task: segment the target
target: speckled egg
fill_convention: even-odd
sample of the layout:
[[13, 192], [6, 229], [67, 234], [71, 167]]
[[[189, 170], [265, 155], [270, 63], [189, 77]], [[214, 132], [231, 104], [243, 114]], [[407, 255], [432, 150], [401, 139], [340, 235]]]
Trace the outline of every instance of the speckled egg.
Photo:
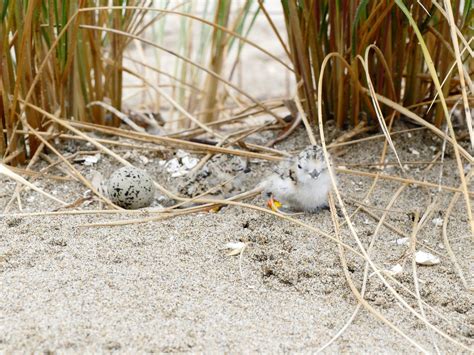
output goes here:
[[126, 209], [136, 209], [148, 206], [150, 205], [154, 198], [155, 188], [152, 180], [148, 174], [144, 171], [133, 167], [124, 167], [115, 171], [110, 177], [107, 186], [108, 194], [111, 201], [115, 204]]

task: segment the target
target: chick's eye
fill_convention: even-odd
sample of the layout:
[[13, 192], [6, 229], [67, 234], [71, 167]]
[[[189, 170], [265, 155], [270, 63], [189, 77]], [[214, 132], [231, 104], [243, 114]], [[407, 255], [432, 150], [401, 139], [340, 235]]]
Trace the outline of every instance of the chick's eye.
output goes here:
[[302, 166], [299, 164], [297, 165], [299, 169], [302, 169]]

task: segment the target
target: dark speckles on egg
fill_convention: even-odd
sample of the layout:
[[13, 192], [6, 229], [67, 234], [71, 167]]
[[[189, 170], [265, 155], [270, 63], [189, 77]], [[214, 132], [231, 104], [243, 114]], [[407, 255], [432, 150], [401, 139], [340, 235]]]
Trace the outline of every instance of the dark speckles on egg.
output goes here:
[[108, 189], [111, 201], [121, 207], [128, 209], [135, 209], [149, 206], [153, 200], [155, 189], [151, 178], [145, 171], [132, 167], [123, 167], [114, 172], [109, 179], [108, 184]]

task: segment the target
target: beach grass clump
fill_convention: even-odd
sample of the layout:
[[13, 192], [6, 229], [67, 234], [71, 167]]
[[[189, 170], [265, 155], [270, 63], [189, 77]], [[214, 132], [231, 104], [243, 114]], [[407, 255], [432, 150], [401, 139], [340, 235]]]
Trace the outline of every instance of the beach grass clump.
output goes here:
[[[368, 79], [376, 92], [410, 109], [438, 127], [446, 120], [440, 97], [453, 105], [463, 93], [463, 78], [469, 82], [474, 66], [472, 59], [473, 10], [471, 1], [458, 1], [450, 2], [424, 1], [412, 2], [408, 5], [401, 1], [314, 1], [282, 0], [288, 35], [289, 48], [297, 82], [302, 82], [299, 92], [306, 114], [315, 121], [317, 115], [316, 99], [322, 99], [325, 118], [334, 118], [339, 128], [358, 124], [363, 117], [375, 118], [376, 112], [366, 92], [360, 90], [361, 86], [368, 86]], [[434, 68], [442, 86], [442, 93], [438, 92], [429, 67]], [[324, 73], [320, 70], [327, 55], [336, 53], [341, 57], [330, 60]], [[321, 75], [325, 76], [322, 96], [317, 98], [317, 84]], [[465, 69], [461, 74], [456, 66], [458, 60]], [[384, 115], [388, 116], [392, 109], [383, 107]], [[345, 67], [341, 59], [348, 63], [350, 67]]]
[[[28, 129], [28, 125], [37, 130], [42, 131], [46, 130], [48, 125], [41, 113], [25, 103], [35, 106], [60, 117], [102, 124], [108, 123], [104, 107], [89, 104], [92, 102], [104, 102], [120, 110], [122, 99], [122, 55], [130, 39], [116, 34], [105, 36], [99, 31], [88, 30], [82, 26], [108, 27], [133, 32], [145, 14], [144, 10], [131, 10], [125, 8], [121, 11], [104, 10], [100, 11], [78, 11], [98, 5], [96, 1], [87, 0], [79, 1], [38, 0], [24, 1], [13, 1], [5, 0], [0, 3], [0, 130], [0, 154], [6, 157], [14, 164], [32, 156], [40, 143], [34, 135], [23, 135], [16, 133], [22, 129]], [[128, 1], [115, 1], [115, 5], [127, 5]], [[110, 123], [116, 125], [118, 121], [112, 119]]]
[[[229, 17], [232, 1], [226, 0], [182, 3], [178, 4], [169, 1], [131, 0], [115, 0], [106, 4], [91, 0], [64, 2], [56, 0], [11, 1], [5, 0], [0, 5], [0, 71], [0, 152], [5, 162], [15, 165], [32, 157], [40, 144], [34, 134], [19, 134], [30, 128], [40, 131], [46, 131], [50, 123], [38, 109], [66, 119], [103, 125], [117, 126], [120, 122], [123, 99], [125, 74], [143, 81], [142, 91], [156, 92], [152, 113], [157, 113], [164, 108], [168, 110], [169, 122], [175, 117], [179, 123], [176, 127], [185, 128], [197, 124], [183, 111], [195, 113], [199, 121], [208, 122], [218, 119], [218, 109], [229, 95], [220, 83], [229, 81], [222, 76], [224, 64], [230, 61], [234, 63], [230, 79], [235, 71], [244, 42], [236, 41], [236, 36], [245, 36], [251, 28], [260, 10], [253, 0], [247, 0], [238, 7], [235, 16]], [[124, 64], [125, 59], [142, 68], [146, 68], [172, 80], [169, 99], [145, 76]], [[180, 21], [180, 31], [177, 50], [169, 50], [161, 45], [166, 29], [166, 19], [171, 16]], [[156, 67], [152, 65], [135, 52], [126, 52], [132, 42], [137, 50], [148, 43], [157, 43], [154, 54]], [[163, 56], [170, 54], [176, 59], [173, 71], [160, 69]], [[200, 34], [198, 41], [193, 35], [195, 28]], [[51, 131], [57, 131], [57, 125], [52, 125]], [[197, 11], [202, 16], [194, 16]]]

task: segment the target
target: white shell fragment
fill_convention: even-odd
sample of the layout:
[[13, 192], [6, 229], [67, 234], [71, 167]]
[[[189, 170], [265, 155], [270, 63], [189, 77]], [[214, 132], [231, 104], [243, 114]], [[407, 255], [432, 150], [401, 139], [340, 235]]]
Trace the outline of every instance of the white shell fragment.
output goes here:
[[393, 276], [401, 273], [402, 271], [403, 273], [403, 266], [399, 265], [401, 264], [396, 264], [387, 271], [389, 274]]
[[181, 166], [178, 159], [174, 158], [166, 162], [165, 165], [166, 170], [170, 173], [174, 175], [171, 176], [176, 177], [175, 174], [180, 174], [177, 176], [181, 176], [181, 170], [180, 172]]
[[192, 157], [186, 152], [182, 150], [178, 150], [176, 153], [176, 157], [164, 163], [166, 169], [171, 175], [171, 177], [180, 177], [185, 175], [189, 173], [189, 171], [193, 168], [199, 163], [199, 159]]
[[150, 159], [143, 155], [140, 155], [139, 158], [140, 160], [143, 164], [144, 165], [148, 164], [150, 161]]
[[409, 244], [409, 238], [404, 237], [406, 238], [401, 238], [396, 240], [396, 244], [399, 245], [405, 245]]
[[415, 260], [417, 264], [427, 266], [432, 266], [440, 263], [440, 259], [437, 257], [429, 253], [421, 251], [417, 251], [415, 254]]
[[155, 188], [152, 180], [148, 174], [144, 171], [133, 167], [124, 167], [115, 171], [110, 177], [107, 185], [107, 189], [110, 200], [115, 204], [126, 209], [136, 209], [148, 206], [150, 205], [154, 198]]
[[186, 156], [181, 159], [181, 160], [183, 164], [186, 169], [190, 170], [196, 166], [199, 162], [200, 161], [196, 158], [191, 157], [187, 156]]
[[102, 154], [98, 153], [94, 155], [90, 155], [82, 156], [78, 157], [73, 160], [76, 163], [81, 163], [86, 166], [92, 166], [97, 163], [98, 163], [101, 157], [101, 155]]
[[101, 156], [99, 153], [94, 155], [85, 156], [84, 159], [83, 165], [87, 166], [91, 166], [99, 162]]
[[443, 219], [439, 217], [435, 218], [432, 221], [433, 224], [438, 227], [443, 225]]
[[229, 256], [233, 256], [238, 255], [242, 253], [246, 246], [246, 244], [242, 242], [229, 242], [224, 245], [224, 249], [226, 249], [230, 250], [227, 255]]

